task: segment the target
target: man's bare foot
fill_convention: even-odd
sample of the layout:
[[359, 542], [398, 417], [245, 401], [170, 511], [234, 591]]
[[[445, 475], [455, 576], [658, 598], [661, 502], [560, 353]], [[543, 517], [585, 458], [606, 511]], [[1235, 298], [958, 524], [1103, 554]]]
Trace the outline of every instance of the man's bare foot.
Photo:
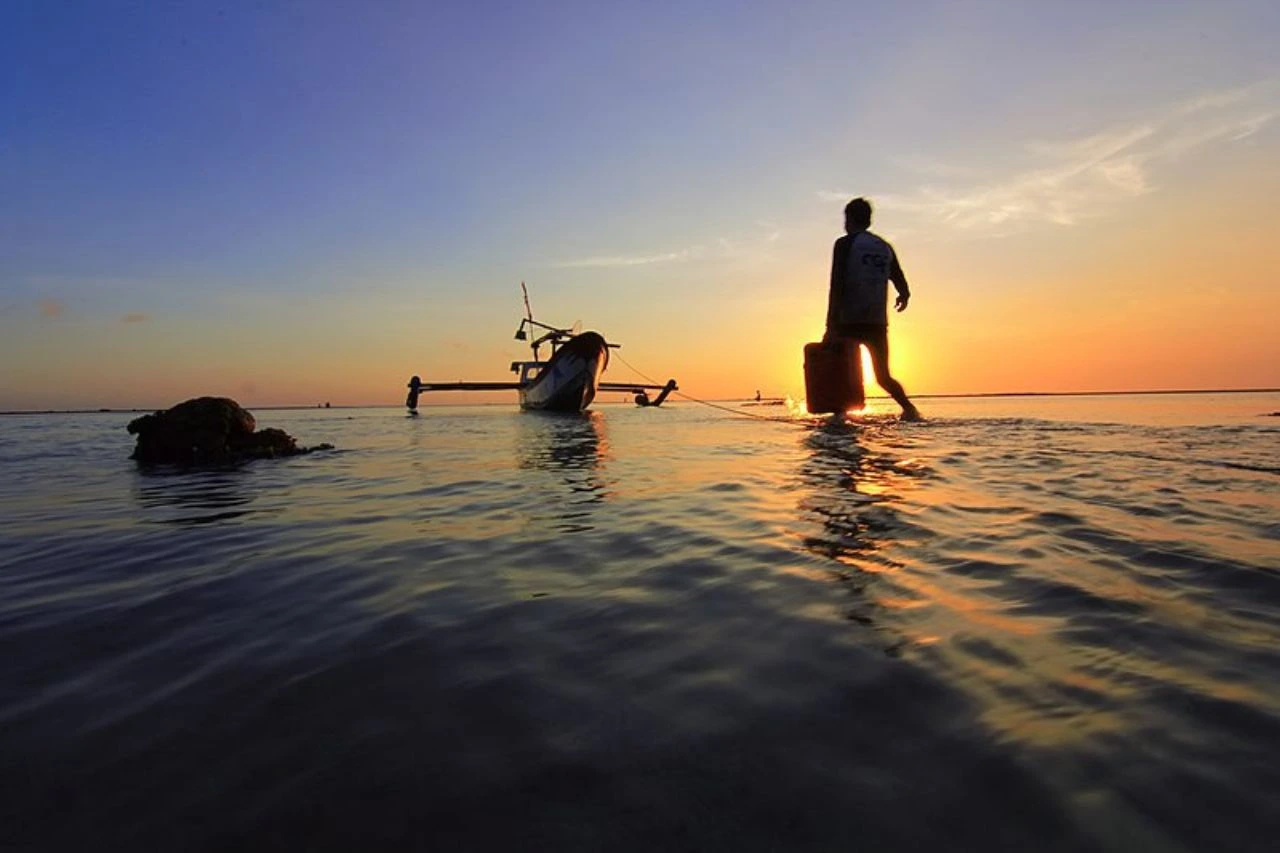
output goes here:
[[915, 406], [909, 406], [904, 409], [900, 416], [900, 420], [905, 421], [922, 421], [923, 417], [919, 411]]

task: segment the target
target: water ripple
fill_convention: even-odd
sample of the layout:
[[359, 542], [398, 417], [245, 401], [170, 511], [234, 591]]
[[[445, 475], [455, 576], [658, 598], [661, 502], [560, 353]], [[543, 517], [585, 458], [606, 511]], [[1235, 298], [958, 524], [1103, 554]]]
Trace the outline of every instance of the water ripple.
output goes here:
[[911, 426], [880, 416], [844, 422], [746, 423], [683, 406], [657, 412], [611, 406], [581, 418], [545, 418], [496, 409], [433, 410], [414, 420], [386, 410], [278, 413], [289, 432], [342, 452], [215, 471], [142, 473], [128, 463], [122, 417], [0, 421], [0, 513], [0, 845], [24, 849], [340, 849], [426, 846], [459, 849], [1268, 849], [1279, 828], [1280, 672], [1280, 429], [1240, 422], [1214, 427], [1106, 419], [1055, 421], [1048, 401], [1045, 417], [942, 416]]

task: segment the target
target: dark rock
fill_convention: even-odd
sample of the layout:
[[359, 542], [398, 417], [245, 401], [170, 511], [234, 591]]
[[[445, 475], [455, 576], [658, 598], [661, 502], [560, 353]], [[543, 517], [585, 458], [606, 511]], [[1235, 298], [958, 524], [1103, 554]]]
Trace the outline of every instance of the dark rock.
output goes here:
[[143, 464], [212, 465], [232, 463], [251, 458], [269, 458], [294, 455], [333, 447], [328, 444], [310, 448], [298, 446], [296, 440], [282, 430], [273, 428], [255, 431], [256, 422], [253, 416], [230, 398], [202, 397], [189, 400], [169, 409], [135, 419], [128, 424], [128, 432], [139, 436], [132, 458]]

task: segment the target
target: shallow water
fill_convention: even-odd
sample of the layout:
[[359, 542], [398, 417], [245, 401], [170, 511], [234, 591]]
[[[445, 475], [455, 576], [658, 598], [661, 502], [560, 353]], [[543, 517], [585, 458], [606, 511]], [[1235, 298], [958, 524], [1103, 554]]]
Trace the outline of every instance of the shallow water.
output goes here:
[[392, 409], [257, 412], [259, 423], [338, 450], [213, 472], [138, 471], [122, 414], [6, 416], [0, 429], [0, 849], [396, 849], [705, 850], [964, 849], [1270, 850], [1280, 826], [1280, 424], [1280, 394], [925, 400], [928, 422], [903, 425], [874, 409], [847, 424], [761, 422], [686, 403], [653, 411], [606, 404], [584, 417], [541, 416], [506, 407], [430, 408], [418, 419]]

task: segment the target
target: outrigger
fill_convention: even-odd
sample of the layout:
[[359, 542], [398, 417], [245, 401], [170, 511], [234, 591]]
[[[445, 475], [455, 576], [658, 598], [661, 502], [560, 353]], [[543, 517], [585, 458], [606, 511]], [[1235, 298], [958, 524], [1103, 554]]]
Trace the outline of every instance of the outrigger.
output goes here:
[[[560, 412], [583, 412], [600, 391], [632, 393], [638, 406], [659, 406], [678, 387], [675, 379], [670, 379], [665, 385], [605, 382], [599, 380], [609, 363], [609, 350], [621, 345], [609, 343], [597, 332], [558, 328], [533, 320], [526, 289], [524, 295], [527, 316], [522, 320], [514, 336], [516, 340], [531, 340], [532, 361], [513, 361], [509, 369], [519, 377], [515, 382], [424, 382], [416, 375], [409, 380], [406, 407], [416, 414], [420, 393], [439, 391], [480, 391], [517, 390], [521, 409]], [[544, 343], [551, 347], [550, 359], [542, 361], [538, 351]], [[650, 399], [647, 392], [653, 390], [659, 392], [656, 398]]]

